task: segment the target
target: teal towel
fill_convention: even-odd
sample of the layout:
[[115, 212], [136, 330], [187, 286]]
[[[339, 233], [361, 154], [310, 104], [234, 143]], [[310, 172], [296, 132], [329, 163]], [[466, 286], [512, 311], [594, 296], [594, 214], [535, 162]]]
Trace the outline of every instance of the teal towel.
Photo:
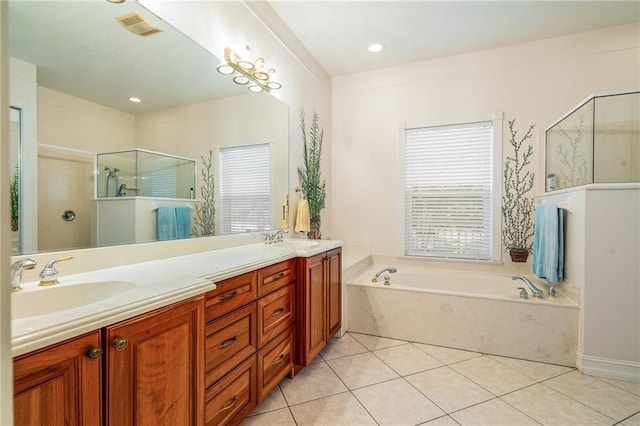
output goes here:
[[176, 231], [176, 238], [181, 239], [185, 238], [189, 238], [191, 233], [191, 208], [187, 206], [182, 207], [176, 207], [175, 210], [176, 222], [177, 226]]
[[159, 207], [157, 211], [157, 236], [159, 241], [175, 239], [177, 236], [177, 229], [176, 212], [175, 207]]
[[536, 207], [535, 214], [535, 221], [533, 251], [533, 259], [532, 272], [538, 277], [547, 279], [550, 283], [557, 283], [564, 280], [564, 223], [566, 215], [566, 210], [558, 208], [556, 204], [541, 204]]

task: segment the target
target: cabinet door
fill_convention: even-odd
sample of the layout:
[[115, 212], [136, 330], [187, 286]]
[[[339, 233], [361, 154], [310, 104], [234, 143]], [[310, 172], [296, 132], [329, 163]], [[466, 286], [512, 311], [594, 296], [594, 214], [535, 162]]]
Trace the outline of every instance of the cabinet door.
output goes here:
[[14, 425], [100, 425], [102, 416], [101, 409], [102, 394], [100, 350], [89, 353], [92, 348], [101, 348], [100, 332], [96, 331], [48, 348], [14, 359]]
[[299, 354], [301, 365], [306, 366], [315, 358], [326, 345], [327, 341], [327, 337], [326, 312], [327, 308], [326, 301], [326, 281], [324, 278], [324, 264], [325, 254], [321, 254], [303, 260], [304, 269], [303, 267], [304, 279], [302, 280], [303, 292], [301, 300], [302, 305], [298, 310], [303, 316], [300, 328], [302, 327], [299, 345], [301, 350]]
[[331, 339], [340, 328], [341, 324], [342, 295], [341, 294], [342, 289], [341, 268], [341, 249], [336, 249], [328, 252], [326, 259], [326, 267], [327, 289], [328, 293], [327, 300], [327, 340]]
[[119, 426], [130, 425], [190, 425], [202, 424], [202, 415], [204, 407], [204, 297], [197, 297], [120, 323], [105, 329], [107, 397], [106, 402], [106, 424]]

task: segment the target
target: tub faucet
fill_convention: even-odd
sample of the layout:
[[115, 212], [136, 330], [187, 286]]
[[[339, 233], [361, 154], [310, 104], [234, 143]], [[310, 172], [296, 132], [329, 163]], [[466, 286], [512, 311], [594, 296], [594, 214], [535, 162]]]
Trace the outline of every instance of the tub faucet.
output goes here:
[[265, 237], [265, 244], [269, 244], [281, 242], [283, 241], [283, 235], [284, 233], [288, 233], [288, 229], [281, 229], [273, 233], [266, 232], [268, 233], [263, 234]]
[[36, 261], [29, 259], [23, 259], [15, 262], [11, 265], [10, 276], [11, 285], [14, 292], [21, 290], [21, 282], [22, 274], [23, 270], [33, 269], [36, 265]]
[[40, 277], [40, 281], [39, 286], [48, 286], [56, 284], [59, 282], [57, 278], [58, 276], [58, 271], [52, 266], [57, 262], [62, 261], [69, 260], [73, 259], [73, 255], [53, 260], [47, 263], [39, 275]]
[[527, 278], [521, 275], [513, 275], [511, 280], [516, 280], [520, 279], [521, 280], [528, 286], [531, 291], [534, 298], [542, 298], [543, 296], [543, 291]]
[[392, 266], [390, 266], [383, 269], [376, 273], [374, 277], [372, 278], [372, 282], [377, 282], [378, 277], [384, 273], [384, 272], [395, 273], [397, 272], [397, 268]]

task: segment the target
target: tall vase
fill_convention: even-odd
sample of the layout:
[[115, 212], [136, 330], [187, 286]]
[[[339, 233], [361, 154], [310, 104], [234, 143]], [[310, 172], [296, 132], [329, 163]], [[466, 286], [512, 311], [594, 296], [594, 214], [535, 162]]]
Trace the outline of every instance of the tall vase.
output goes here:
[[320, 223], [320, 219], [316, 222], [311, 222], [310, 225], [310, 229], [308, 233], [307, 231], [307, 235], [309, 239], [321, 239]]

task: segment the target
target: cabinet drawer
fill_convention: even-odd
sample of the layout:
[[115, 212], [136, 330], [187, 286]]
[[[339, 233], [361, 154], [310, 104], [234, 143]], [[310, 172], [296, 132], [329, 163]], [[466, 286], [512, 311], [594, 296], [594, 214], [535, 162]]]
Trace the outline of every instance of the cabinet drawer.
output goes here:
[[295, 282], [295, 260], [293, 259], [260, 269], [258, 272], [258, 296], [261, 297], [273, 291]]
[[294, 323], [294, 285], [289, 285], [258, 300], [257, 304], [258, 326], [258, 347], [261, 347], [274, 337], [286, 329]]
[[239, 424], [253, 409], [256, 405], [256, 361], [255, 357], [251, 357], [236, 368], [217, 383], [206, 391], [205, 398], [205, 425], [218, 425]]
[[216, 283], [216, 289], [211, 291], [206, 294], [206, 322], [219, 317], [237, 308], [253, 301], [257, 298], [257, 272], [252, 272], [225, 280]]
[[215, 382], [246, 358], [254, 354], [257, 348], [257, 336], [256, 303], [254, 302], [248, 305], [207, 324], [206, 329], [205, 357], [206, 367], [205, 383], [207, 387]]
[[257, 361], [258, 387], [258, 403], [264, 399], [293, 368], [293, 326], [277, 337], [258, 352]]

